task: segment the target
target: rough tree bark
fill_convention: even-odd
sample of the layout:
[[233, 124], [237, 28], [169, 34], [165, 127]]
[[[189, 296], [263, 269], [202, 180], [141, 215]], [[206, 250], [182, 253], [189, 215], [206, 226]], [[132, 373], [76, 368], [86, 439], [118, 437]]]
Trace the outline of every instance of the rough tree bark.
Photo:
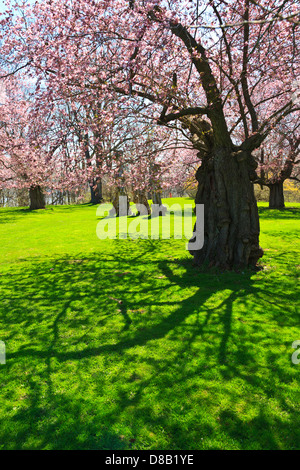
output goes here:
[[93, 184], [90, 185], [91, 199], [90, 203], [93, 204], [99, 204], [101, 203], [103, 199], [102, 194], [102, 182], [100, 179], [98, 182], [94, 181]]
[[162, 205], [161, 194], [159, 192], [153, 191], [152, 194], [152, 203], [155, 204]]
[[206, 264], [210, 266], [218, 266], [224, 269], [230, 269], [234, 267], [241, 268], [249, 266], [255, 266], [259, 258], [264, 254], [259, 245], [259, 219], [257, 205], [254, 194], [254, 189], [251, 180], [255, 164], [253, 157], [245, 152], [232, 152], [224, 148], [219, 148], [208, 158], [203, 161], [196, 175], [198, 186], [197, 194], [195, 200], [196, 204], [204, 204], [204, 244], [201, 250], [190, 250], [197, 265]]
[[283, 182], [284, 181], [279, 181], [277, 182], [269, 185], [270, 192], [269, 195], [269, 208], [272, 209], [281, 209], [285, 207], [284, 201]]
[[[249, 266], [255, 266], [259, 258], [263, 255], [263, 251], [259, 244], [259, 234], [260, 230], [258, 210], [252, 181], [257, 178], [256, 172], [257, 164], [250, 151], [238, 149], [229, 141], [224, 141], [223, 145], [214, 145], [217, 139], [222, 143], [222, 138], [216, 135], [208, 121], [198, 117], [191, 119], [184, 119], [184, 127], [188, 127], [192, 135], [192, 142], [194, 147], [200, 151], [198, 155], [201, 160], [201, 164], [196, 174], [198, 186], [195, 203], [204, 205], [204, 244], [202, 249], [194, 250], [190, 244], [190, 252], [194, 257], [195, 265], [202, 265], [215, 266], [224, 269], [243, 268]], [[196, 238], [192, 238], [189, 242], [194, 242]], [[197, 221], [194, 230], [196, 232]]]
[[30, 205], [30, 210], [43, 209], [45, 208], [45, 200], [43, 192], [40, 186], [34, 186], [29, 189]]
[[153, 164], [150, 165], [150, 169], [152, 176], [152, 189], [151, 193], [152, 205], [152, 214], [153, 216], [157, 216], [162, 215], [163, 217], [166, 213], [167, 209], [162, 203], [161, 194], [161, 185], [157, 177], [159, 173], [159, 165], [151, 163]]
[[[148, 202], [146, 192], [141, 190], [136, 190], [135, 192], [134, 190], [134, 195], [133, 202], [136, 204], [142, 204], [146, 209], [148, 215], [152, 214], [151, 213], [151, 210]], [[137, 212], [137, 215], [141, 215], [139, 209]], [[138, 205], [137, 208], [138, 210]]]

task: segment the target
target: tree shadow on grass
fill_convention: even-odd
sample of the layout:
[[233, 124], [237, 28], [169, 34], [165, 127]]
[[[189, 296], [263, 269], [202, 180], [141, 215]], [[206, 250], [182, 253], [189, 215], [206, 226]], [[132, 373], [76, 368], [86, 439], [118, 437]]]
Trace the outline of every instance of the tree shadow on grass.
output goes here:
[[[130, 242], [118, 243], [112, 256], [80, 253], [75, 257], [34, 260], [23, 275], [16, 271], [2, 280], [2, 321], [6, 331], [7, 366], [1, 370], [3, 399], [6, 404], [2, 411], [0, 441], [5, 448], [96, 449], [162, 448], [169, 449], [222, 448], [230, 443], [234, 448], [292, 448], [299, 445], [298, 418], [280, 383], [291, 389], [295, 377], [292, 368], [282, 363], [282, 352], [269, 351], [271, 329], [264, 338], [261, 331], [270, 323], [274, 329], [288, 326], [294, 328], [299, 324], [286, 306], [285, 288], [290, 287], [289, 280], [279, 288], [275, 280], [269, 280], [269, 284], [254, 282], [252, 272], [236, 273], [202, 272], [191, 266], [190, 260], [155, 259], [156, 244], [139, 244], [135, 251]], [[273, 416], [266, 412], [268, 401], [276, 399], [278, 410]], [[252, 415], [235, 406], [242, 399], [251, 409]], [[271, 340], [280, 341], [280, 331]], [[269, 357], [273, 361], [269, 364], [264, 362]], [[255, 306], [257, 315], [249, 310]]]

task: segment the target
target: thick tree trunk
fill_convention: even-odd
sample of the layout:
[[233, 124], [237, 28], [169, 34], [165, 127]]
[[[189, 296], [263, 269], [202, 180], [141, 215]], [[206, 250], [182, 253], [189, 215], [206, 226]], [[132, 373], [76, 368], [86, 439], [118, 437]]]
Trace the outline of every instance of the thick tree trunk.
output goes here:
[[269, 187], [270, 191], [269, 196], [269, 208], [272, 209], [281, 209], [285, 207], [284, 201], [283, 182], [276, 182], [278, 183], [270, 184]]
[[164, 217], [167, 211], [167, 207], [162, 204], [161, 193], [160, 191], [153, 191], [152, 194], [152, 215], [154, 216], [158, 216], [160, 215]]
[[196, 204], [204, 204], [204, 244], [202, 249], [193, 250], [190, 243], [190, 252], [194, 257], [196, 265], [218, 266], [223, 269], [241, 268], [256, 265], [259, 258], [264, 254], [259, 245], [259, 220], [257, 204], [255, 199], [253, 185], [250, 180], [255, 178], [255, 169], [256, 165], [252, 156], [245, 152], [231, 152], [225, 148], [214, 150], [212, 155], [203, 161], [196, 175], [198, 182], [198, 190], [195, 200]]
[[[130, 208], [130, 203], [129, 198], [124, 188], [122, 188], [117, 190], [113, 198], [112, 203], [114, 208], [115, 214], [117, 217], [126, 215], [131, 216], [132, 212]], [[120, 195], [122, 198], [122, 196], [127, 198], [126, 203], [124, 203], [124, 199], [121, 200], [121, 208], [120, 205]]]
[[153, 191], [152, 194], [152, 203], [155, 204], [162, 205], [161, 194], [161, 193], [157, 191]]
[[[91, 199], [91, 204], [99, 204], [101, 203], [103, 198], [102, 195], [102, 182], [100, 179], [97, 183], [95, 182], [94, 181], [92, 185], [90, 185]], [[96, 189], [95, 187], [96, 185]]]
[[31, 187], [29, 190], [30, 204], [30, 210], [43, 209], [45, 208], [45, 200], [44, 195], [40, 186], [34, 186], [36, 187]]

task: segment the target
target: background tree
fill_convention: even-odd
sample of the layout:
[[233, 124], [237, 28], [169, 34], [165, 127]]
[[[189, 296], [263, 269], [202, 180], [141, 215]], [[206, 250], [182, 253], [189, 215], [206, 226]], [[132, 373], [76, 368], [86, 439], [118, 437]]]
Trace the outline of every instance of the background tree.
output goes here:
[[[3, 20], [3, 65], [18, 64], [14, 70], [29, 70], [37, 79], [37, 83], [47, 82], [48, 100], [65, 95], [86, 105], [100, 96], [114, 100], [118, 105], [109, 119], [114, 119], [126, 102], [140, 102], [140, 113], [165, 126], [177, 120], [188, 133], [201, 158], [201, 166], [197, 172], [198, 188], [196, 202], [205, 204], [205, 238], [202, 250], [192, 252], [196, 263], [226, 267], [255, 265], [263, 252], [259, 245], [259, 220], [252, 182], [257, 178], [255, 170], [257, 166], [253, 152], [258, 149], [273, 129], [290, 114], [299, 112], [299, 108], [291, 98], [295, 90], [294, 82], [299, 75], [299, 32], [296, 21], [297, 6], [292, 2], [274, 0], [270, 2], [245, 0], [182, 2], [178, 0], [168, 1], [97, 1], [78, 0], [63, 2], [55, 0], [47, 3], [37, 3], [16, 20], [9, 12]], [[264, 89], [264, 98], [259, 92]]]
[[32, 210], [45, 208], [45, 190], [65, 190], [78, 187], [85, 181], [85, 168], [80, 165], [80, 148], [69, 131], [66, 111], [44, 105], [41, 109], [39, 102], [33, 102], [29, 93], [24, 84], [14, 77], [5, 80], [2, 94], [0, 136], [0, 183], [2, 188], [25, 188], [29, 189], [30, 206]]

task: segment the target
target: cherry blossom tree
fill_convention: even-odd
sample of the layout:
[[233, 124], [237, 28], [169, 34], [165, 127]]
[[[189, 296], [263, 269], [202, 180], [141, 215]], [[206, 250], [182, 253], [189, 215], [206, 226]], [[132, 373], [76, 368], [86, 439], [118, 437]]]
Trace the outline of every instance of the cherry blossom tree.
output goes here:
[[11, 73], [25, 72], [35, 78], [37, 88], [47, 82], [47, 100], [51, 101], [63, 96], [87, 106], [99, 100], [110, 99], [116, 106], [104, 115], [107, 120], [114, 120], [129, 103], [139, 103], [141, 115], [164, 126], [177, 122], [187, 133], [201, 160], [201, 165], [197, 172], [198, 189], [196, 203], [205, 205], [205, 228], [204, 245], [201, 250], [191, 250], [198, 265], [205, 263], [226, 268], [255, 265], [263, 253], [259, 245], [259, 220], [252, 182], [257, 179], [255, 153], [271, 133], [289, 115], [299, 113], [299, 107], [291, 97], [295, 92], [295, 80], [299, 75], [299, 35], [296, 3], [283, 0], [200, 0], [187, 1], [171, 0], [136, 1], [116, 0], [50, 0], [29, 6], [21, 3], [22, 13], [16, 17], [11, 6], [2, 18], [2, 65]]
[[195, 168], [191, 165], [199, 164], [199, 160], [189, 140], [176, 128], [167, 128], [160, 126], [151, 126], [147, 123], [132, 121], [130, 116], [126, 119], [122, 118], [122, 129], [119, 129], [117, 134], [110, 135], [110, 139], [106, 136], [107, 153], [101, 161], [101, 171], [107, 184], [115, 189], [114, 202], [116, 213], [118, 213], [118, 195], [131, 195], [133, 202], [144, 205], [150, 215], [150, 207], [148, 203], [148, 198], [152, 199], [152, 203], [162, 206], [161, 197], [162, 191], [173, 187], [177, 184], [183, 185]]
[[266, 186], [270, 188], [269, 199], [269, 208], [274, 209], [281, 209], [285, 207], [283, 185], [285, 180], [290, 179], [299, 181], [298, 175], [300, 159], [299, 157], [300, 151], [300, 136], [299, 132], [300, 122], [294, 122], [289, 119], [287, 123], [282, 123], [273, 133], [272, 131], [259, 150], [257, 158], [259, 165], [258, 178], [255, 182], [262, 186]]

